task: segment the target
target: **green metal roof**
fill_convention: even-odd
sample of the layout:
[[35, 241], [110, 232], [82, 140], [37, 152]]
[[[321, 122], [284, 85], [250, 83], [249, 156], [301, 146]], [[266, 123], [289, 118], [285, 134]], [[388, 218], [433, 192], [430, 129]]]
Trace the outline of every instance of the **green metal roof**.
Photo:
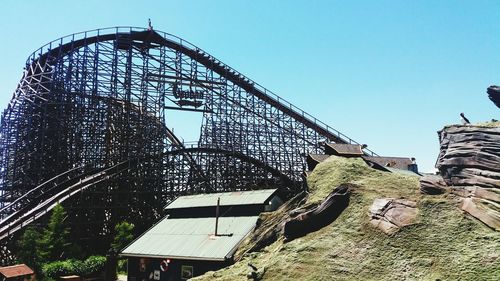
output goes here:
[[218, 234], [232, 234], [232, 236], [214, 236], [215, 224], [215, 218], [202, 218], [164, 219], [150, 229], [124, 249], [120, 255], [125, 256], [152, 257], [178, 259], [211, 260], [222, 261], [231, 258], [238, 246], [245, 237], [255, 226], [258, 216], [250, 217], [219, 217]]
[[183, 196], [179, 197], [166, 207], [165, 209], [174, 209], [199, 207], [217, 206], [217, 198], [220, 198], [220, 205], [223, 206], [246, 205], [263, 204], [275, 193], [277, 189], [264, 189], [266, 190], [242, 191], [217, 193]]

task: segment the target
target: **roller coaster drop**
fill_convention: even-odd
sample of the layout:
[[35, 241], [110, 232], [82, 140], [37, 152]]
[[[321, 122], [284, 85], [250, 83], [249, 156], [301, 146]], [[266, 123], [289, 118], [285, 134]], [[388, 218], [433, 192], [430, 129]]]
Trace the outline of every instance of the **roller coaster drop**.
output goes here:
[[[242, 190], [278, 186], [284, 196], [301, 191], [306, 153], [321, 153], [321, 142], [356, 143], [349, 138], [282, 99], [192, 44], [170, 34], [143, 28], [119, 27], [79, 33], [64, 37], [45, 45], [29, 57], [21, 80], [1, 118], [0, 139], [0, 240], [9, 237], [18, 229], [42, 216], [57, 202], [63, 202], [68, 212], [74, 236], [95, 241], [111, 232], [116, 221], [130, 220], [143, 229], [160, 216], [164, 205], [175, 197], [183, 194]], [[169, 112], [173, 110], [193, 111], [202, 114], [201, 133], [196, 147], [187, 147], [168, 127]], [[365, 149], [366, 154], [374, 153]]]

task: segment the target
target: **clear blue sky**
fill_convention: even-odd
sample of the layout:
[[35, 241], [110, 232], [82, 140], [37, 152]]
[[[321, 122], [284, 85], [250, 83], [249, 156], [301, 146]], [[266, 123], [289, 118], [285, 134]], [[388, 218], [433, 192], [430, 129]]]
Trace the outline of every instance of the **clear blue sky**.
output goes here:
[[[367, 143], [371, 149], [382, 155], [403, 156], [415, 156], [422, 171], [432, 171], [439, 147], [436, 131], [445, 125], [459, 122], [459, 113], [464, 112], [472, 122], [500, 119], [500, 111], [489, 101], [485, 92], [489, 85], [500, 84], [500, 1], [272, 1], [268, 0], [234, 1], [34, 1], [4, 0], [0, 10], [1, 52], [0, 81], [0, 108], [5, 108], [22, 74], [22, 69], [28, 55], [43, 44], [68, 34], [104, 27], [119, 26], [147, 26], [147, 19], [151, 17], [155, 29], [174, 34], [193, 43], [277, 94], [361, 143]], [[200, 129], [194, 124], [192, 129], [196, 134]]]

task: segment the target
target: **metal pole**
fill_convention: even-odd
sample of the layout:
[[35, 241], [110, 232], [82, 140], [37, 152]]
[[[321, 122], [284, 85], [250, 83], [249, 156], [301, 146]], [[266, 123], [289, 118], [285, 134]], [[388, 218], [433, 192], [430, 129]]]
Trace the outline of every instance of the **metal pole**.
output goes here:
[[219, 211], [220, 201], [220, 197], [218, 197], [217, 202], [216, 211], [216, 215], [215, 232], [215, 236], [218, 236], [218, 227]]

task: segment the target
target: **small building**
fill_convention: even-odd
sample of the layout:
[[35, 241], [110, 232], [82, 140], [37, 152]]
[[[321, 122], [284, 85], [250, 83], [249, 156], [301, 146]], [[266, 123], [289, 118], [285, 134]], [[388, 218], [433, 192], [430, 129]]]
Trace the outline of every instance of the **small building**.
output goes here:
[[309, 172], [309, 173], [313, 171], [318, 164], [326, 160], [331, 155], [323, 154], [308, 154], [306, 161], [308, 169], [308, 171], [306, 172], [306, 177], [309, 175], [307, 172]]
[[0, 274], [1, 280], [24, 281], [35, 280], [34, 277], [34, 272], [31, 268], [24, 264], [20, 264], [11, 266], [4, 267], [0, 267]]
[[308, 171], [304, 171], [304, 176], [307, 177], [319, 163], [323, 162], [331, 156], [349, 157], [360, 157], [372, 168], [388, 172], [409, 175], [420, 175], [418, 171], [418, 167], [414, 159], [416, 158], [402, 157], [366, 156], [363, 151], [366, 145], [352, 144], [332, 143], [324, 142], [324, 154], [309, 154], [306, 160]]
[[329, 155], [333, 155], [345, 157], [359, 157], [364, 155], [363, 148], [363, 146], [358, 144], [352, 144], [332, 143], [328, 143], [328, 142], [324, 144], [325, 154]]
[[265, 189], [264, 190], [240, 191], [192, 195], [179, 197], [167, 206], [165, 208], [170, 218], [188, 218], [215, 217], [215, 208], [219, 198], [219, 213], [228, 216], [254, 216], [264, 212], [276, 210], [283, 202], [277, 194], [277, 189]]
[[371, 166], [378, 169], [382, 170], [386, 170], [394, 173], [407, 174], [412, 175], [419, 174], [417, 165], [414, 158], [404, 157], [393, 157], [371, 156], [364, 156], [363, 159]]
[[[185, 196], [179, 197], [165, 208], [168, 215], [135, 240], [121, 252], [121, 256], [128, 258], [128, 281], [157, 280], [163, 281], [178, 280], [186, 280], [192, 277], [201, 275], [210, 270], [217, 270], [233, 263], [233, 256], [241, 242], [255, 227], [260, 212], [276, 210], [282, 203], [281, 199], [276, 195], [276, 189], [264, 190], [230, 192]], [[219, 217], [215, 216], [218, 211]]]

